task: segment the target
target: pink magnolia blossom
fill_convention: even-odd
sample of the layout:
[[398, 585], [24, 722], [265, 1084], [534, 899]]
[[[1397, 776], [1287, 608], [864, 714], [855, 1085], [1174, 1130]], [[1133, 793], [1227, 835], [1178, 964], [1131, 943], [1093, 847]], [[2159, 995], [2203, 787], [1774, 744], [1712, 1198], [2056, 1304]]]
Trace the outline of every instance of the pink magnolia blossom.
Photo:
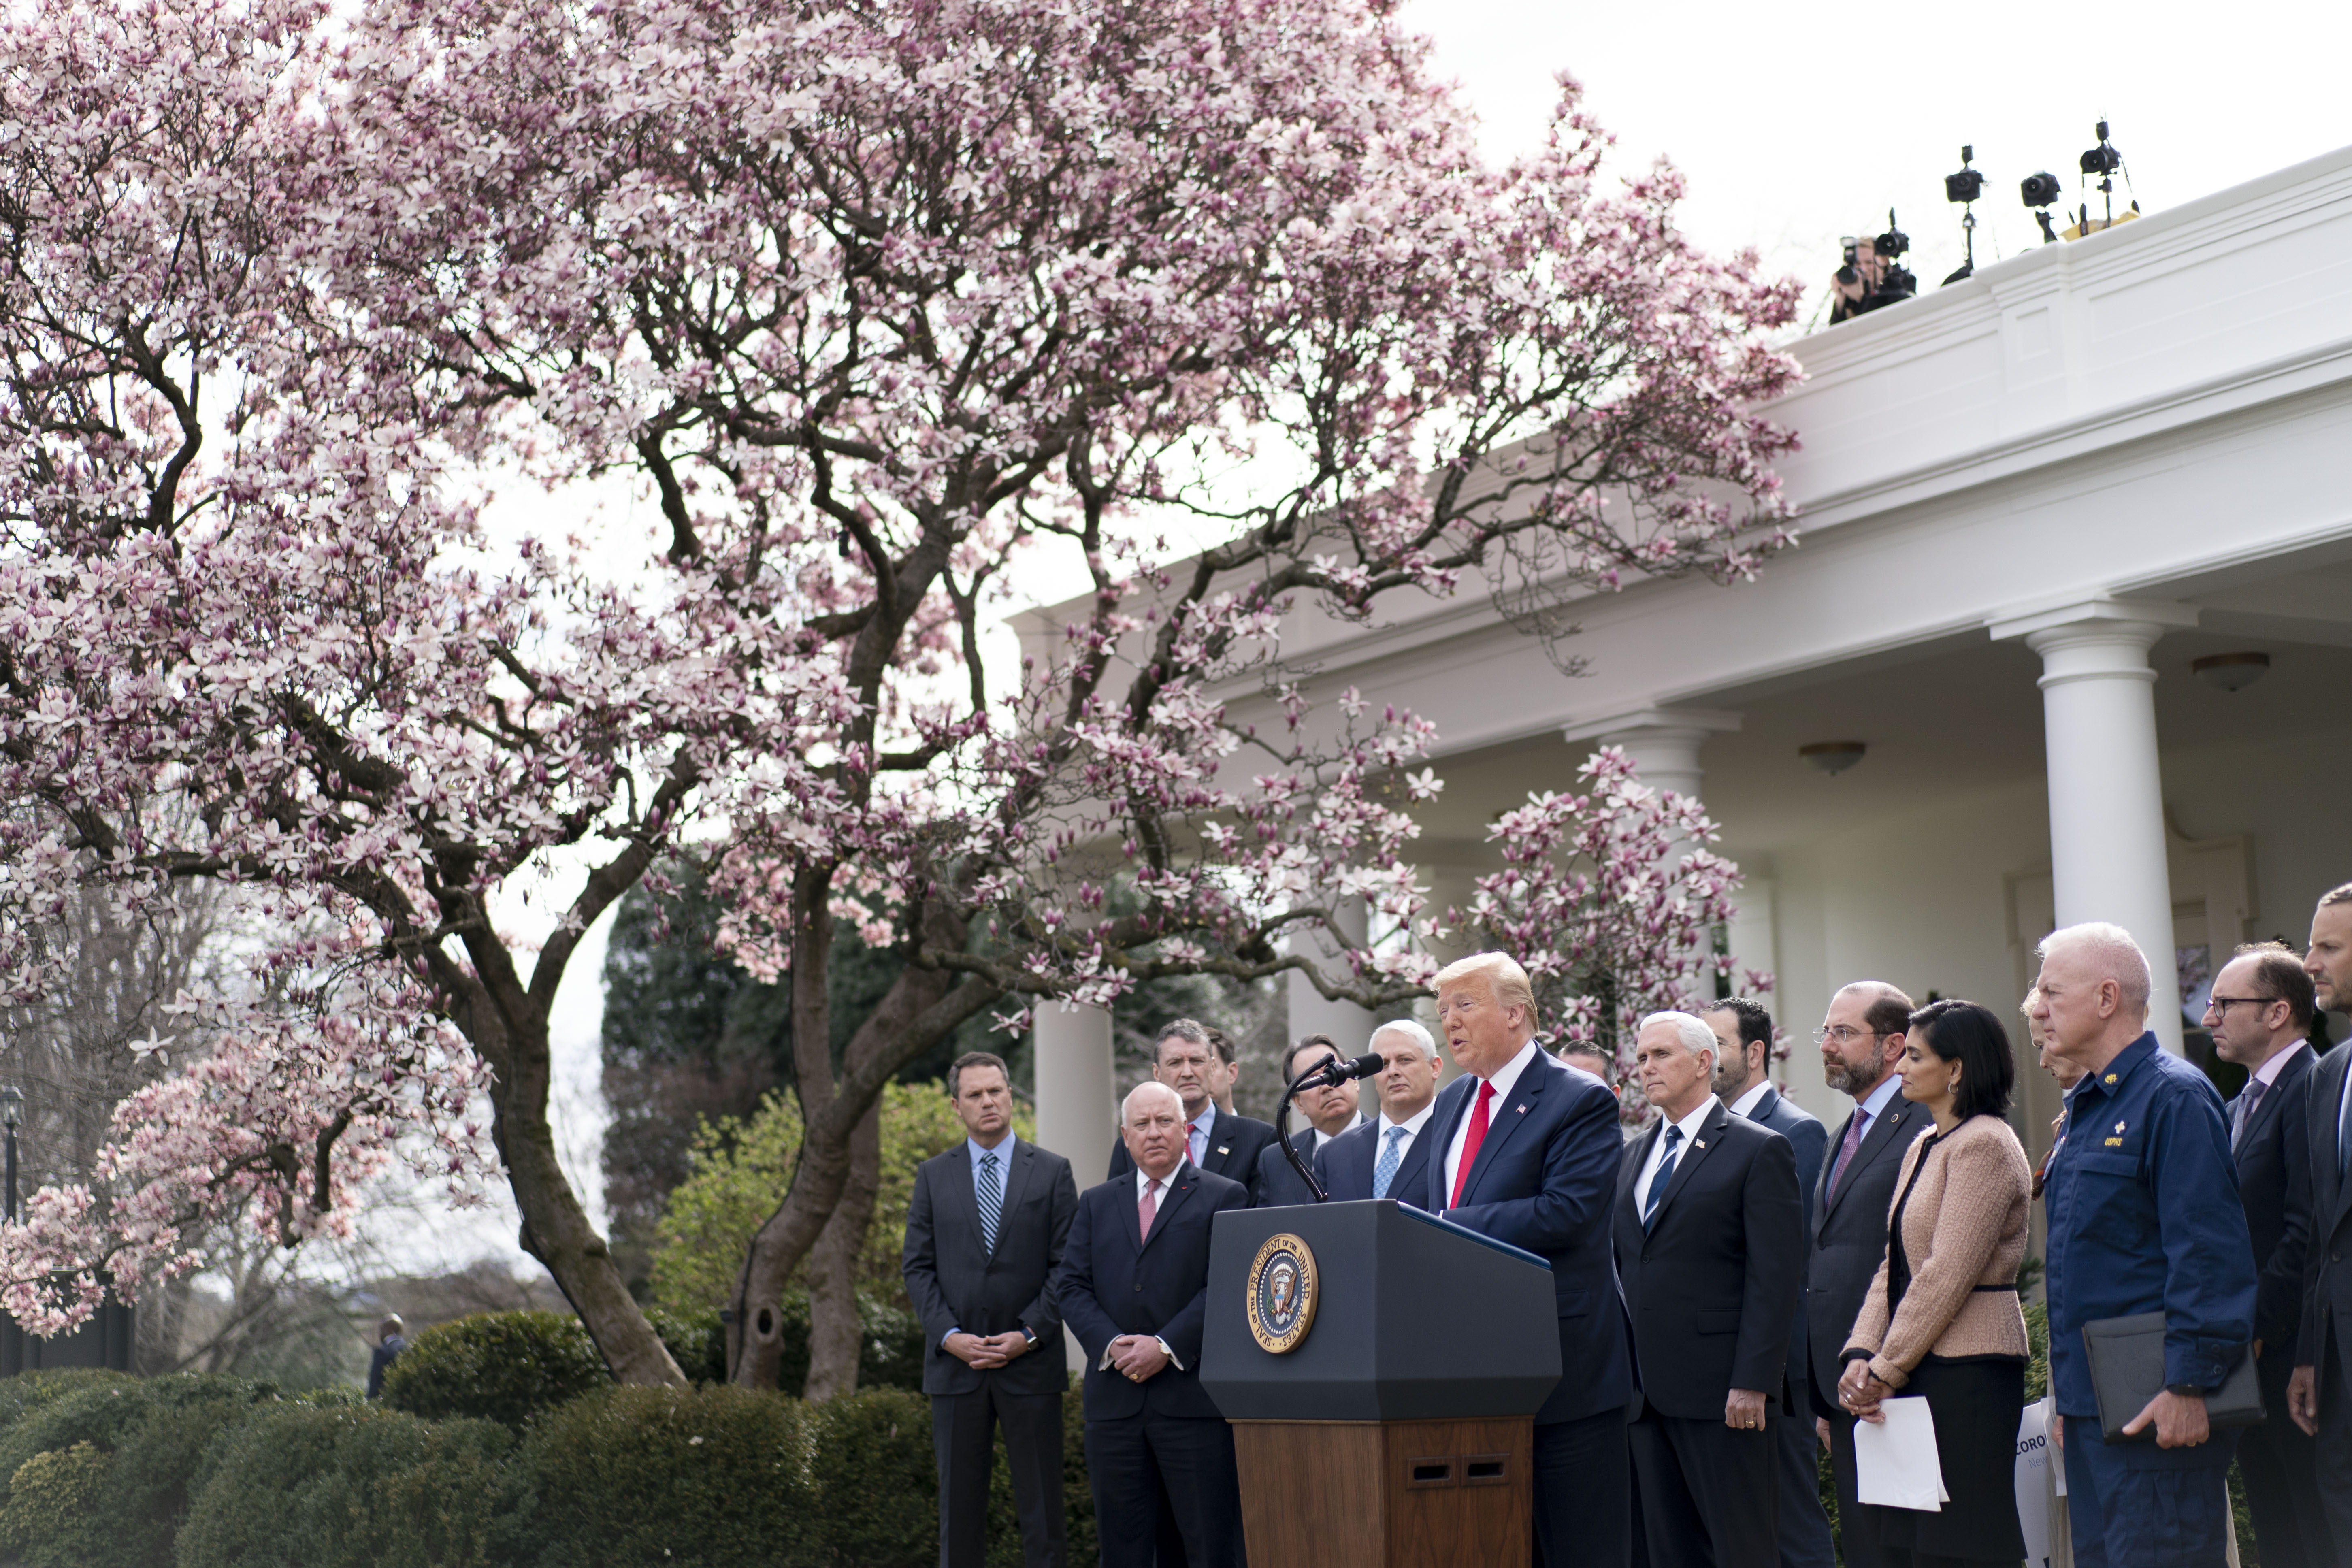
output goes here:
[[[338, 12], [286, 0], [114, 0], [0, 21], [0, 216], [14, 239], [0, 276], [0, 978], [43, 983], [30, 929], [75, 885], [151, 900], [174, 877], [238, 883], [269, 975], [302, 973], [301, 1005], [192, 997], [213, 1044], [122, 1110], [104, 1192], [48, 1193], [0, 1244], [10, 1310], [51, 1327], [86, 1310], [97, 1268], [135, 1283], [181, 1267], [184, 1218], [238, 1209], [289, 1242], [346, 1223], [365, 1175], [399, 1160], [460, 1178], [501, 1163], [541, 1257], [623, 1377], [675, 1377], [555, 1162], [546, 1122], [547, 1009], [583, 930], [668, 855], [707, 859], [737, 953], [793, 984], [807, 1141], [792, 1196], [755, 1246], [744, 1304], [764, 1302], [833, 1214], [854, 1129], [895, 1071], [970, 1016], [1017, 1026], [1040, 997], [1102, 1002], [1161, 973], [1277, 974], [1318, 929], [1349, 951], [1330, 990], [1378, 1005], [1423, 987], [1411, 851], [1433, 728], [1361, 692], [1323, 693], [1283, 662], [1287, 619], [1484, 582], [1514, 617], [1554, 637], [1573, 598], [1648, 574], [1749, 575], [1789, 535], [1771, 463], [1790, 437], [1755, 414], [1795, 373], [1761, 334], [1789, 319], [1792, 289], [1696, 251], [1674, 227], [1671, 171], [1613, 183], [1570, 83], [1544, 150], [1497, 170], [1383, 3], [1153, 0], [1118, 9], [992, 0], [800, 13], [735, 0], [527, 6], [513, 0], [378, 0]], [[1709, 856], [1654, 896], [1624, 867], [1681, 813], [1611, 774], [1611, 807], [1531, 803], [1477, 917], [1565, 983], [1609, 968], [1628, 996], [1668, 984], [1664, 952], [1719, 900], [1730, 869]], [[653, 527], [614, 544], [494, 543], [477, 516], [482, 460], [548, 483], [617, 475], [641, 489]], [[827, 1056], [824, 969], [836, 920], [908, 960], [836, 1070]], [[990, 622], [1025, 603], [1046, 552], [1084, 563], [1089, 595], [1007, 670], [982, 662]], [[497, 927], [492, 895], [564, 854], [589, 864], [537, 952]], [[1181, 559], [1158, 541], [1172, 514], [1221, 541]], [[1337, 912], [1358, 899], [1377, 913], [1372, 941], [1347, 942]], [[1216, 478], [1244, 457], [1271, 479], [1244, 493]], [[478, 1092], [491, 1109], [487, 1146], [457, 1101]]]

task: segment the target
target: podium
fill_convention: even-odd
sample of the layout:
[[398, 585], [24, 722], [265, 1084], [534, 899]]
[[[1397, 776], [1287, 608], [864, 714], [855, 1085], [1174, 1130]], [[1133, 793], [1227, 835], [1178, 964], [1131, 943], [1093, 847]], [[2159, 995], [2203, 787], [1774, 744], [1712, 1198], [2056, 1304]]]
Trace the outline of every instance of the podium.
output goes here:
[[1250, 1560], [1293, 1568], [1490, 1568], [1530, 1560], [1532, 1417], [1561, 1374], [1554, 1289], [1546, 1260], [1391, 1200], [1223, 1211], [1213, 1222], [1201, 1382], [1234, 1427]]

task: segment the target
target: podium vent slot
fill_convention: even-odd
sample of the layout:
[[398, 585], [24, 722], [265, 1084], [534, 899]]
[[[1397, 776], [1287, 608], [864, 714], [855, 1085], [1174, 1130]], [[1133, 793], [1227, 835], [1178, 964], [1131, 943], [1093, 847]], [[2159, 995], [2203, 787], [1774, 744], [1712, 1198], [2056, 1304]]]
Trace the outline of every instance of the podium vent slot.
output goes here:
[[1465, 1456], [1464, 1485], [1507, 1485], [1507, 1463], [1508, 1456], [1502, 1454]]
[[1410, 1459], [1407, 1463], [1407, 1487], [1418, 1489], [1451, 1487], [1455, 1484], [1455, 1462], [1450, 1458], [1424, 1458]]

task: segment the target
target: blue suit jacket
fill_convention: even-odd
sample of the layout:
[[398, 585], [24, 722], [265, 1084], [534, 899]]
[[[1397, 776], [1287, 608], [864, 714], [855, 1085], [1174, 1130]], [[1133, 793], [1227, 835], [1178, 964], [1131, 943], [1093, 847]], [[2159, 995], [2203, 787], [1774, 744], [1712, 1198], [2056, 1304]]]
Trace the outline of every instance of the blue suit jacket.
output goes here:
[[[1202, 1171], [1186, 1161], [1172, 1176], [1148, 1237], [1140, 1236], [1132, 1173], [1093, 1187], [1080, 1196], [1053, 1288], [1063, 1321], [1086, 1350], [1085, 1411], [1089, 1419], [1130, 1416], [1150, 1411], [1163, 1415], [1217, 1417], [1222, 1414], [1199, 1384], [1213, 1216], [1219, 1211], [1249, 1207], [1249, 1191], [1240, 1184]], [[1155, 1334], [1168, 1344], [1177, 1362], [1140, 1385], [1099, 1365], [1110, 1341], [1132, 1332]]]
[[[1780, 1133], [1790, 1142], [1804, 1205], [1804, 1258], [1810, 1260], [1814, 1235], [1816, 1186], [1827, 1149], [1827, 1131], [1820, 1121], [1768, 1088], [1748, 1115], [1749, 1120]], [[1806, 1387], [1809, 1365], [1808, 1314], [1803, 1310], [1803, 1264], [1800, 1265], [1800, 1310], [1796, 1314], [1791, 1337], [1788, 1376], [1800, 1395]], [[1806, 1402], [1802, 1397], [1792, 1397], [1789, 1409], [1802, 1410]]]
[[[2149, 1032], [2124, 1049], [2102, 1072], [2086, 1076], [2067, 1093], [2064, 1136], [2049, 1162], [2045, 1188], [2052, 1386], [2060, 1415], [2094, 1417], [2098, 1410], [2081, 1337], [2086, 1321], [2161, 1310], [2167, 1315], [2166, 1383], [2213, 1388], [2221, 1384], [2253, 1337], [2258, 1279], [2219, 1093], [2200, 1068], [2164, 1052]], [[2229, 1464], [2235, 1443], [2217, 1440], [2188, 1450], [2127, 1449], [2128, 1462], [2142, 1468]]]
[[1444, 1089], [1417, 1144], [1427, 1143], [1426, 1210], [1547, 1258], [1552, 1267], [1564, 1374], [1534, 1418], [1538, 1424], [1559, 1423], [1626, 1407], [1633, 1391], [1627, 1322], [1612, 1251], [1612, 1212], [1622, 1149], [1618, 1100], [1596, 1077], [1561, 1063], [1539, 1047], [1508, 1095], [1491, 1108], [1489, 1130], [1465, 1185], [1461, 1207], [1448, 1207], [1444, 1158], [1471, 1106], [1479, 1080], [1465, 1075]]
[[[1370, 1199], [1380, 1144], [1380, 1121], [1375, 1117], [1351, 1129], [1324, 1145], [1315, 1155], [1316, 1171], [1332, 1201]], [[1433, 1114], [1402, 1156], [1387, 1196], [1425, 1210], [1429, 1194], [1426, 1169], [1436, 1117]]]

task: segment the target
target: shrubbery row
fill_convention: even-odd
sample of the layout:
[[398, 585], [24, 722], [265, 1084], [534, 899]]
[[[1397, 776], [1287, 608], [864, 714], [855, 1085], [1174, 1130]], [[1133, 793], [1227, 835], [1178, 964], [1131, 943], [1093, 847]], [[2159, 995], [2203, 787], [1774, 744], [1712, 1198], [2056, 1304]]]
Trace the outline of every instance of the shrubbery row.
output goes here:
[[[614, 1388], [573, 1321], [549, 1314], [488, 1314], [426, 1332], [396, 1366], [398, 1399], [370, 1406], [345, 1390], [289, 1394], [251, 1380], [194, 1373], [148, 1379], [90, 1372], [37, 1373], [0, 1383], [0, 1555], [25, 1568], [927, 1568], [937, 1560], [936, 1499], [929, 1399], [908, 1388], [877, 1388], [821, 1405], [707, 1382], [687, 1389]], [[1074, 1563], [1096, 1556], [1076, 1392], [1066, 1411], [1066, 1486]], [[992, 1566], [1020, 1562], [1013, 1502], [1001, 1463], [991, 1501]]]

